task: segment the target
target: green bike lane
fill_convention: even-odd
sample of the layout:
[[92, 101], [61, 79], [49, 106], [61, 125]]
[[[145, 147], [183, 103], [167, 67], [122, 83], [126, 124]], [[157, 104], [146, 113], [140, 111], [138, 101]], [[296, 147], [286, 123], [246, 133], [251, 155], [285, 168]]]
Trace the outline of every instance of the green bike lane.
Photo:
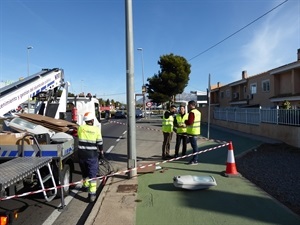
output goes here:
[[[136, 213], [136, 225], [164, 225], [203, 224], [207, 225], [222, 224], [241, 224], [245, 225], [262, 224], [300, 224], [300, 220], [298, 216], [291, 212], [266, 193], [250, 182], [242, 177], [226, 177], [222, 176], [222, 172], [226, 170], [226, 165], [228, 150], [228, 146], [217, 148], [213, 150], [199, 154], [199, 165], [188, 165], [184, 164], [190, 159], [184, 159], [160, 164], [162, 170], [157, 170], [153, 173], [143, 174], [138, 177], [138, 187]], [[210, 128], [210, 140], [198, 139], [198, 146], [200, 151], [221, 145], [220, 140], [228, 142], [232, 140], [235, 158], [265, 142], [263, 139], [258, 139], [254, 137], [240, 135], [221, 129]], [[217, 186], [204, 190], [186, 190], [178, 188], [173, 185], [173, 177], [181, 175], [212, 175], [216, 180]], [[202, 134], [207, 134], [207, 127], [202, 126]], [[157, 143], [157, 148], [161, 149], [161, 143]], [[191, 153], [190, 144], [188, 144], [189, 153]]]

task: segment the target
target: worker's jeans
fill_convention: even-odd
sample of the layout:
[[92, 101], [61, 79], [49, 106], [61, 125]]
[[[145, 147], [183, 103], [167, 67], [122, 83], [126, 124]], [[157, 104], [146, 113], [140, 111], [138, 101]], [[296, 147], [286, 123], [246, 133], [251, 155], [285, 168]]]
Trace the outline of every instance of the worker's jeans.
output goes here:
[[187, 138], [186, 134], [185, 134], [181, 133], [183, 134], [177, 134], [176, 137], [175, 153], [175, 154], [178, 158], [179, 154], [179, 147], [180, 149], [181, 139], [182, 141], [182, 156], [186, 154], [187, 144]]
[[163, 136], [164, 140], [163, 138], [162, 153], [162, 157], [165, 157], [170, 155], [170, 143], [172, 139], [173, 132], [167, 133], [168, 132], [163, 132]]
[[[197, 140], [197, 136], [189, 136], [189, 140], [192, 148], [193, 149], [193, 153], [199, 152], [198, 151]], [[194, 155], [193, 156], [193, 157], [191, 161], [197, 162], [198, 160], [198, 154]]]

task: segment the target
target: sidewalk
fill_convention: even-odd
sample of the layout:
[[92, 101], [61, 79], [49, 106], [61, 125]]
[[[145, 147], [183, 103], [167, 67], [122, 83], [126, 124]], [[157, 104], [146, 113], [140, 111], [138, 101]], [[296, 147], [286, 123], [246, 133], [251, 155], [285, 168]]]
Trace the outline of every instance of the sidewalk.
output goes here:
[[[126, 225], [159, 225], [206, 224], [210, 225], [217, 224], [241, 224], [245, 225], [262, 224], [300, 224], [300, 218], [291, 212], [267, 194], [242, 177], [229, 178], [220, 175], [226, 168], [228, 145], [203, 153], [199, 155], [199, 164], [194, 166], [184, 164], [189, 159], [183, 159], [159, 164], [162, 168], [151, 173], [139, 174], [137, 178], [127, 179], [127, 175], [117, 175], [109, 179], [97, 200], [85, 224], [90, 225], [102, 224], [107, 225], [121, 224]], [[210, 127], [210, 140], [198, 139], [198, 145], [200, 151], [220, 146], [218, 140], [227, 141], [232, 141], [235, 157], [265, 142], [274, 142], [274, 140], [250, 136], [239, 133], [232, 133], [222, 128]], [[148, 158], [142, 162], [163, 162], [160, 158], [162, 139], [162, 134], [158, 130], [160, 121], [144, 121], [138, 124], [137, 141], [138, 158]], [[218, 185], [207, 190], [190, 191], [177, 188], [173, 185], [173, 177], [180, 175], [213, 175]], [[127, 139], [123, 138], [115, 148], [127, 148]], [[116, 162], [118, 167], [126, 169], [127, 165]], [[201, 134], [206, 135], [208, 129], [204, 126]], [[175, 147], [175, 136], [172, 141], [171, 148]], [[187, 150], [191, 150], [189, 143]], [[144, 126], [151, 129], [143, 129]]]

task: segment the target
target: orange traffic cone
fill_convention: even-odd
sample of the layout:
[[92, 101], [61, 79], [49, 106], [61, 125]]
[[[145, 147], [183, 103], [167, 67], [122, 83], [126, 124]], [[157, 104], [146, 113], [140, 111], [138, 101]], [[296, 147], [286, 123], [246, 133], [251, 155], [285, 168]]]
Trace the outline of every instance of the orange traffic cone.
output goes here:
[[231, 141], [229, 142], [228, 151], [227, 162], [226, 167], [226, 171], [223, 172], [223, 175], [227, 177], [233, 177], [240, 176], [240, 175], [237, 170], [236, 168], [235, 159], [234, 155], [232, 142]]

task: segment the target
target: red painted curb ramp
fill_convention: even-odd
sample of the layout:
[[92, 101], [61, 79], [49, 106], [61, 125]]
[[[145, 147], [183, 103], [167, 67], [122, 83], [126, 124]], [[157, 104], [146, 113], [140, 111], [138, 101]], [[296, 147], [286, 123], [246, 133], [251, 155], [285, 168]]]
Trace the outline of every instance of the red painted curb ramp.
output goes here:
[[230, 140], [228, 147], [228, 153], [227, 158], [226, 171], [223, 171], [222, 174], [223, 176], [230, 177], [239, 177], [240, 175], [237, 170], [236, 166], [235, 159], [234, 155], [232, 142]]

